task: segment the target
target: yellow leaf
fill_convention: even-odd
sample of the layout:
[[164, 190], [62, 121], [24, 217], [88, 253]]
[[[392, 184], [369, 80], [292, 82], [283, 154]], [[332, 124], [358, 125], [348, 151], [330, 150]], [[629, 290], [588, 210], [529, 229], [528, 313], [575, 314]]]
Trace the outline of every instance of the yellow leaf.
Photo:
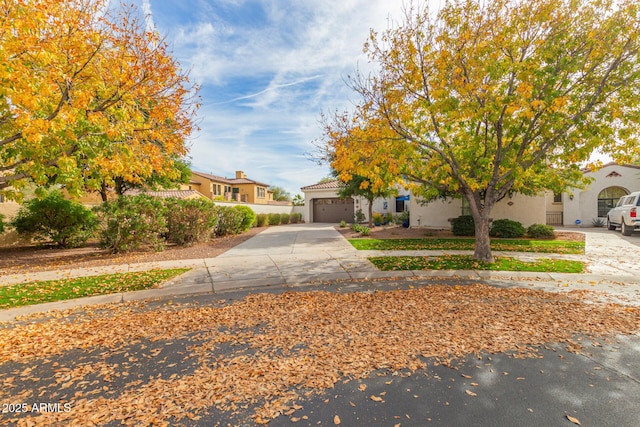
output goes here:
[[566, 418], [573, 423], [577, 425], [581, 425], [580, 421], [576, 418], [568, 415], [566, 415]]
[[335, 415], [333, 421], [335, 425], [337, 425], [341, 424], [341, 421], [338, 415]]
[[384, 400], [381, 397], [373, 395], [371, 395], [370, 398], [373, 401], [377, 402], [381, 402]]
[[465, 390], [465, 393], [470, 396], [474, 396], [473, 397], [477, 396], [477, 394], [471, 391], [467, 390]]

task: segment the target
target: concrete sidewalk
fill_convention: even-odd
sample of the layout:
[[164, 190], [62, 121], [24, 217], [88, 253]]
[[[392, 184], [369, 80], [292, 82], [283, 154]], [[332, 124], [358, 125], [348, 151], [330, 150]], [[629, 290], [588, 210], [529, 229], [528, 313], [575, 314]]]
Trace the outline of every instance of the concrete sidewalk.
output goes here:
[[496, 255], [505, 255], [527, 260], [542, 258], [567, 258], [588, 262], [588, 274], [467, 271], [409, 271], [381, 272], [367, 260], [371, 256], [403, 255], [432, 256], [448, 254], [469, 254], [469, 251], [357, 251], [334, 228], [334, 224], [297, 224], [269, 228], [216, 258], [145, 263], [53, 271], [34, 272], [0, 277], [0, 285], [19, 283], [36, 280], [45, 280], [157, 269], [188, 267], [191, 271], [165, 284], [160, 288], [141, 291], [84, 298], [0, 311], [0, 321], [12, 320], [17, 316], [37, 312], [70, 308], [81, 305], [106, 303], [214, 292], [222, 292], [237, 289], [270, 286], [299, 286], [304, 284], [356, 279], [407, 278], [456, 278], [492, 281], [507, 286], [529, 281], [531, 286], [547, 289], [564, 290], [571, 284], [571, 289], [587, 289], [604, 291], [640, 301], [640, 246], [633, 240], [621, 238], [620, 234], [599, 229], [571, 229], [586, 233], [587, 251], [586, 255], [563, 255], [495, 252]]

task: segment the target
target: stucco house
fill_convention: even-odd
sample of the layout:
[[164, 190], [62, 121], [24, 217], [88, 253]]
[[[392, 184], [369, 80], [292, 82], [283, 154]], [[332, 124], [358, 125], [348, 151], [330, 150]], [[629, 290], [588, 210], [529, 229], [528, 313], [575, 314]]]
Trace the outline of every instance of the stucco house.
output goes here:
[[[556, 195], [551, 192], [535, 196], [513, 195], [498, 202], [492, 211], [491, 218], [496, 219], [507, 218], [521, 222], [525, 227], [536, 223], [563, 226], [592, 226], [595, 218], [603, 218], [620, 197], [634, 191], [640, 191], [640, 166], [609, 163], [595, 171], [584, 170], [585, 175], [592, 178], [592, 183], [583, 189], [571, 189], [565, 193]], [[460, 199], [435, 200], [428, 203], [422, 203], [410, 194], [401, 194], [398, 197], [374, 200], [374, 212], [395, 214], [407, 209], [410, 213], [410, 227], [449, 229], [451, 219], [470, 212], [466, 202]], [[360, 198], [340, 200], [337, 195], [339, 181], [329, 181], [300, 188], [305, 195], [305, 206], [304, 217], [307, 222], [338, 222], [342, 220], [352, 222], [356, 211], [360, 209], [367, 215], [368, 202]]]
[[[425, 204], [411, 197], [410, 204], [410, 226], [443, 229], [450, 229], [450, 219], [463, 215], [470, 215], [470, 211], [466, 200], [456, 199], [436, 200]], [[527, 196], [516, 194], [498, 201], [491, 212], [491, 218], [496, 219], [506, 218], [520, 222], [526, 227], [538, 223], [545, 224], [546, 218], [545, 195], [535, 196]]]
[[[367, 221], [368, 209], [368, 201], [361, 197], [341, 199], [337, 195], [340, 185], [339, 180], [331, 180], [303, 187], [301, 189], [305, 196], [305, 202], [303, 216], [306, 222], [320, 222], [333, 223], [342, 221], [353, 222], [356, 211], [361, 210]], [[373, 212], [384, 214], [390, 213], [397, 214], [408, 210], [409, 201], [410, 197], [407, 191], [400, 189], [398, 196], [384, 199], [380, 198], [373, 201]]]
[[268, 184], [249, 179], [243, 171], [236, 171], [235, 178], [229, 178], [193, 171], [189, 184], [183, 185], [181, 189], [186, 190], [195, 190], [211, 199], [220, 199], [228, 201], [232, 201], [257, 204], [267, 204], [273, 200], [273, 194], [268, 191]]
[[596, 171], [584, 170], [585, 175], [593, 179], [592, 183], [583, 189], [571, 189], [560, 197], [556, 196], [555, 209], [562, 211], [562, 224], [566, 226], [592, 226], [594, 218], [605, 218], [608, 211], [616, 204], [620, 197], [635, 191], [640, 191], [640, 166], [632, 165], [619, 165], [615, 163], [608, 163]]

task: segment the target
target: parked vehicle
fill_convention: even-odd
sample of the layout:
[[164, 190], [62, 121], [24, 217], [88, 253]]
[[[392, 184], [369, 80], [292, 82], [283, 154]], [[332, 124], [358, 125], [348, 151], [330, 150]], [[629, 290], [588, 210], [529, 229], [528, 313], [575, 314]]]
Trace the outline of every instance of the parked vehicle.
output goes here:
[[630, 236], [635, 229], [640, 229], [640, 191], [621, 197], [616, 206], [607, 213], [607, 226], [609, 230], [615, 230], [619, 225], [623, 235]]

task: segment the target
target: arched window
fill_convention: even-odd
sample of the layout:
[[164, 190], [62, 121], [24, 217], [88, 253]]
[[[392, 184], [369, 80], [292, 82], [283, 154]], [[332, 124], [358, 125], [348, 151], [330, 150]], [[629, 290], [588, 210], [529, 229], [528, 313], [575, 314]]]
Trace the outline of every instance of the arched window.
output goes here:
[[609, 210], [614, 207], [619, 199], [624, 196], [628, 194], [628, 191], [620, 187], [608, 187], [601, 191], [598, 196], [598, 217], [606, 217]]

